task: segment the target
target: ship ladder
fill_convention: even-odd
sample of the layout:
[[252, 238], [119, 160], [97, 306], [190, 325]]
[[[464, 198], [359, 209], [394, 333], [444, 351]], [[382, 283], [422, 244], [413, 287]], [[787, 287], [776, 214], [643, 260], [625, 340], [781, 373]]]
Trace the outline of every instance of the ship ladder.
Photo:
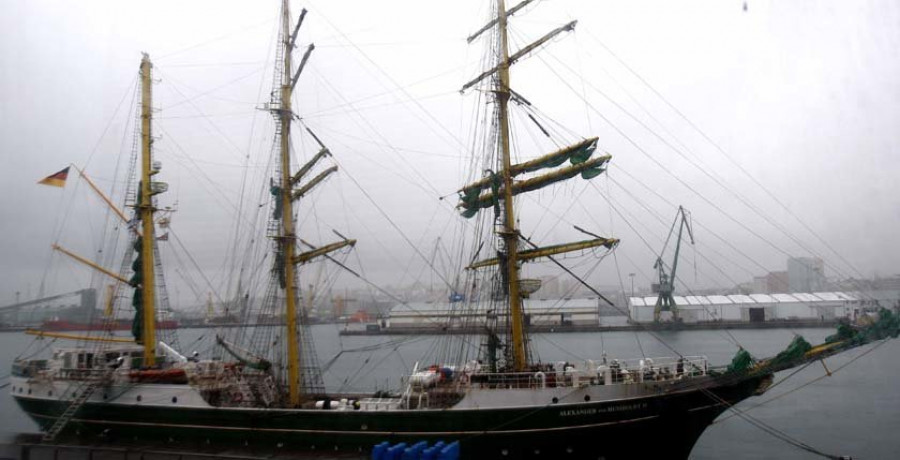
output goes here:
[[50, 429], [43, 435], [42, 442], [52, 442], [61, 431], [66, 427], [68, 423], [94, 392], [96, 388], [107, 382], [112, 373], [116, 369], [110, 369], [100, 376], [91, 378], [87, 383], [78, 388], [76, 396], [63, 413], [56, 420]]

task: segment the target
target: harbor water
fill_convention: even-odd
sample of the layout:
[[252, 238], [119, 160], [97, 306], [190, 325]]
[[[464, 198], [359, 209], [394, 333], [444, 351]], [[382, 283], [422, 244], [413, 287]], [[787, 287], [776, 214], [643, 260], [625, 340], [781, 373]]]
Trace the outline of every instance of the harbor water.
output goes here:
[[[737, 411], [726, 411], [703, 435], [692, 452], [691, 459], [812, 459], [820, 457], [765, 432], [749, 421], [760, 423], [781, 435], [825, 453], [859, 459], [891, 459], [900, 457], [900, 399], [900, 340], [860, 347], [797, 371], [789, 370], [776, 375], [776, 385], [763, 395], [749, 399], [736, 406]], [[796, 333], [813, 343], [822, 342], [834, 329], [801, 329], [731, 330], [641, 332], [535, 334], [531, 340], [540, 360], [547, 362], [599, 359], [604, 351], [609, 358], [621, 358], [672, 356], [671, 348], [684, 355], [706, 355], [714, 366], [728, 363], [740, 345], [758, 357], [772, 356], [786, 347]], [[417, 361], [433, 349], [435, 338], [406, 336], [339, 336], [339, 325], [316, 325], [312, 329], [320, 362], [325, 369], [324, 378], [328, 390], [348, 392], [398, 388], [401, 376], [409, 373]], [[7, 376], [13, 360], [24, 352], [47, 354], [52, 347], [65, 344], [38, 341], [21, 333], [7, 332], [0, 335], [0, 376]], [[6, 443], [17, 433], [36, 432], [36, 426], [16, 406], [6, 387], [0, 396], [0, 437]], [[208, 352], [215, 329], [180, 329], [178, 338], [185, 352]], [[373, 350], [371, 346], [383, 343], [387, 346]], [[600, 439], [598, 443], [618, 441]]]

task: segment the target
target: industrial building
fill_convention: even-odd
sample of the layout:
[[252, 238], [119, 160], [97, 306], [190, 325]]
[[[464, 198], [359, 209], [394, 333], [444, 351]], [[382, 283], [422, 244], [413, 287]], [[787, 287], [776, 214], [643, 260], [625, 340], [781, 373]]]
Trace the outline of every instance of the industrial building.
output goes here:
[[[816, 292], [810, 293], [691, 296], [674, 296], [679, 318], [686, 323], [725, 321], [744, 322], [761, 322], [777, 320], [832, 320], [843, 317], [855, 317], [863, 307], [860, 295], [841, 292]], [[629, 312], [631, 321], [637, 323], [649, 323], [654, 321], [654, 313], [657, 297], [629, 297]]]
[[[486, 302], [413, 302], [395, 306], [391, 309], [385, 325], [390, 329], [417, 328], [467, 328], [478, 327], [487, 324], [488, 319], [494, 317], [490, 309], [497, 308]], [[595, 326], [599, 324], [599, 298], [564, 299], [544, 300], [545, 299], [523, 299], [526, 324], [534, 326]]]

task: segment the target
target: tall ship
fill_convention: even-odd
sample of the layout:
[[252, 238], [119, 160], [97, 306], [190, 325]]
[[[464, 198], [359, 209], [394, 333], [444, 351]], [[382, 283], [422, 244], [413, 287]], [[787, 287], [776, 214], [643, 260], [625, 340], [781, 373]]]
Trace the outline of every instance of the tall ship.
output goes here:
[[141, 95], [140, 172], [129, 232], [133, 252], [119, 272], [94, 266], [131, 293], [130, 301], [135, 311], [131, 338], [105, 336], [83, 337], [80, 345], [56, 350], [50, 359], [22, 359], [13, 364], [10, 392], [23, 411], [41, 427], [48, 442], [75, 434], [82, 440], [154, 442], [196, 447], [231, 444], [259, 449], [306, 451], [367, 452], [380, 443], [458, 441], [462, 458], [687, 458], [700, 435], [718, 416], [740, 402], [768, 390], [775, 373], [898, 334], [900, 321], [886, 310], [866, 327], [844, 325], [824, 343], [814, 347], [798, 337], [782, 354], [758, 361], [742, 349], [729, 366], [712, 366], [703, 356], [640, 357], [599, 356], [578, 362], [541, 362], [532, 350], [523, 301], [538, 286], [521, 275], [523, 265], [536, 260], [555, 261], [564, 255], [614, 250], [619, 240], [584, 232], [591, 237], [577, 242], [543, 245], [527, 237], [527, 222], [520, 222], [516, 197], [565, 181], [593, 179], [604, 172], [612, 156], [596, 154], [598, 137], [577, 138], [525, 162], [513, 162], [509, 106], [529, 104], [511, 85], [511, 65], [577, 25], [572, 21], [511, 54], [507, 30], [510, 17], [530, 0], [508, 9], [504, 0], [497, 0], [490, 21], [469, 39], [486, 38], [490, 64], [462, 90], [476, 89], [488, 99], [483, 122], [487, 128], [473, 148], [483, 154], [471, 175], [472, 181], [459, 189], [458, 209], [477, 235], [458, 291], [448, 297], [449, 308], [463, 316], [474, 308], [486, 309], [481, 336], [442, 336], [439, 356], [416, 365], [398, 389], [360, 394], [327, 391], [304, 313], [297, 273], [308, 263], [357, 244], [348, 237], [325, 245], [306, 243], [298, 229], [297, 203], [338, 168], [321, 165], [332, 153], [318, 137], [308, 132], [320, 149], [300, 169], [292, 169], [292, 132], [298, 118], [292, 107], [292, 94], [313, 48], [307, 48], [298, 63], [292, 57], [306, 9], [294, 20], [287, 0], [283, 0], [275, 87], [267, 108], [275, 118], [278, 159], [270, 184], [269, 277], [260, 314], [276, 319], [233, 338], [217, 337], [218, 360], [188, 354], [159, 328], [160, 287], [156, 229], [157, 195], [163, 188], [153, 179], [162, 170], [154, 163], [152, 140], [152, 63], [146, 54], [140, 64]]

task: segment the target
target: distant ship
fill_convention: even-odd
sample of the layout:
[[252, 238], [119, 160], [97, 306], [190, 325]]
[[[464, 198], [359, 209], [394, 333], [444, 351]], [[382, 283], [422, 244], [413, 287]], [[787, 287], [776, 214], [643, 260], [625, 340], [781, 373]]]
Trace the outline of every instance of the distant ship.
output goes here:
[[[43, 322], [40, 329], [44, 331], [128, 331], [132, 329], [133, 321], [128, 319], [119, 319], [111, 321], [86, 323], [60, 319], [50, 319]], [[178, 322], [175, 320], [158, 320], [155, 326], [160, 329], [178, 329]]]

